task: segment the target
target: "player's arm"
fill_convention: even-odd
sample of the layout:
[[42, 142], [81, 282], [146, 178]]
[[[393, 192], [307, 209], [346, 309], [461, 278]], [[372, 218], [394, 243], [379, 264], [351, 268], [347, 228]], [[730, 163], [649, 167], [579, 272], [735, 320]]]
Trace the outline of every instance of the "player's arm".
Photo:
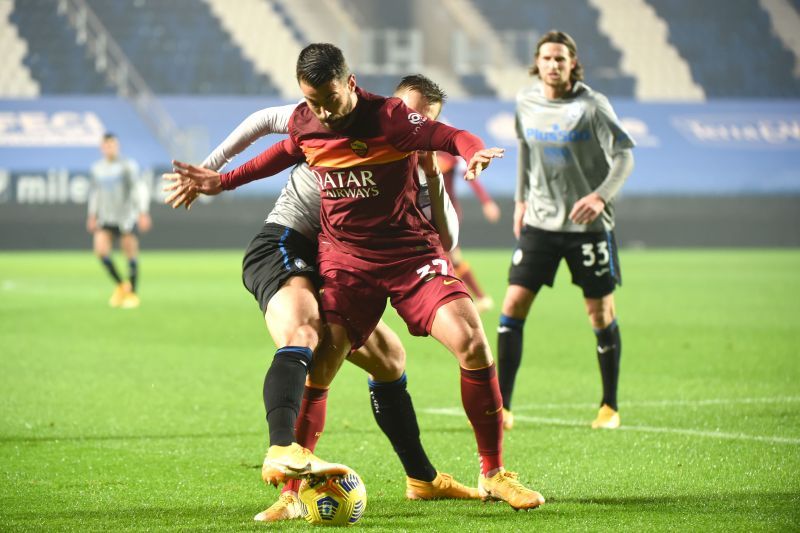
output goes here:
[[515, 209], [514, 209], [512, 230], [516, 238], [519, 239], [527, 206], [527, 200], [529, 188], [530, 168], [530, 149], [527, 143], [524, 139], [519, 139], [518, 144], [518, 152], [517, 175], [515, 194]]
[[443, 176], [438, 164], [435, 151], [420, 153], [420, 167], [425, 175], [430, 201], [432, 222], [439, 234], [441, 243], [445, 250], [450, 251], [457, 247], [460, 227], [457, 214], [448, 194], [445, 189]]
[[610, 155], [611, 161], [609, 173], [601, 183], [593, 192], [577, 201], [570, 212], [569, 218], [574, 222], [580, 224], [590, 224], [600, 215], [609, 201], [614, 198], [632, 172], [634, 166], [632, 149], [634, 145], [633, 140], [623, 127], [607, 99], [603, 95], [598, 95], [595, 100], [595, 106], [592, 118], [592, 125], [597, 141], [605, 153]]
[[99, 190], [95, 173], [93, 167], [90, 172], [90, 176], [88, 197], [87, 201], [88, 207], [86, 226], [87, 231], [90, 233], [94, 233], [97, 229], [97, 217], [99, 197]]
[[422, 116], [405, 105], [400, 99], [390, 98], [381, 117], [382, 128], [391, 144], [400, 151], [412, 151], [416, 150], [433, 151], [439, 150], [461, 156], [467, 163], [465, 179], [472, 180], [478, 177], [494, 158], [503, 157], [504, 148], [485, 148], [480, 138], [465, 130], [460, 130]]
[[[245, 150], [257, 140], [269, 134], [282, 133], [288, 133], [288, 124], [297, 103], [284, 106], [278, 106], [262, 109], [251, 114], [242, 122], [206, 157], [200, 166], [219, 171], [236, 156]], [[185, 199], [180, 203], [189, 209], [200, 193], [197, 189], [185, 191]], [[179, 179], [179, 174], [174, 174], [171, 178], [172, 182]], [[190, 187], [190, 181], [185, 184]]]
[[271, 107], [254, 112], [242, 122], [206, 157], [201, 166], [219, 171], [237, 155], [244, 151], [257, 140], [269, 134], [288, 133], [288, 126], [289, 120], [297, 104]]
[[136, 162], [128, 159], [126, 163], [128, 176], [131, 186], [131, 199], [138, 214], [137, 225], [138, 229], [144, 232], [148, 232], [152, 226], [152, 220], [149, 214], [150, 200], [150, 193], [149, 188], [142, 175]]
[[175, 208], [185, 205], [188, 198], [195, 190], [207, 195], [216, 195], [225, 190], [232, 190], [252, 181], [271, 176], [304, 160], [303, 152], [289, 138], [275, 144], [254, 158], [232, 171], [221, 174], [214, 170], [178, 161], [173, 161], [175, 172], [164, 174], [163, 178], [171, 183], [163, 188], [171, 193], [164, 201]]
[[590, 224], [602, 213], [608, 201], [614, 198], [632, 172], [634, 165], [632, 149], [625, 149], [613, 154], [611, 167], [607, 176], [595, 190], [577, 201], [574, 205], [569, 215], [570, 220], [578, 224]]

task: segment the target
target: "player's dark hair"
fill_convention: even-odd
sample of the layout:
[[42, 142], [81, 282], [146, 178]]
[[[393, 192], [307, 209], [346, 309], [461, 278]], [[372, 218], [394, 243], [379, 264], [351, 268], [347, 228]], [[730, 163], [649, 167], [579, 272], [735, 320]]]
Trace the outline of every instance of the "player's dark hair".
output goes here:
[[105, 132], [102, 137], [102, 140], [105, 141], [117, 139], [117, 135], [111, 132]]
[[539, 51], [542, 45], [546, 43], [564, 44], [568, 49], [572, 58], [576, 60], [576, 63], [570, 74], [570, 81], [573, 83], [577, 81], [583, 80], [584, 69], [578, 58], [577, 46], [574, 40], [571, 36], [564, 32], [556, 30], [551, 30], [542, 36], [537, 43], [534, 58], [534, 64], [529, 68], [529, 73], [534, 76], [539, 76], [539, 70], [536, 64], [536, 60], [539, 55]]
[[396, 93], [406, 90], [414, 90], [418, 92], [431, 104], [444, 104], [447, 96], [443, 89], [437, 84], [425, 76], [420, 74], [416, 74], [403, 77], [395, 90]]
[[335, 80], [345, 80], [350, 73], [342, 52], [339, 48], [332, 44], [326, 43], [312, 43], [301, 51], [296, 64], [296, 75], [298, 82], [303, 82], [313, 87], [317, 87]]

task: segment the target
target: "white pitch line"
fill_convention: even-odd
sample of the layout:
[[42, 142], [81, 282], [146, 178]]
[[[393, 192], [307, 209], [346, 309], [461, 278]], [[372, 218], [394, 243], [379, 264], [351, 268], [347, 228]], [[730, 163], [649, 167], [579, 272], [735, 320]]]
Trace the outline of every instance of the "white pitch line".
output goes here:
[[[627, 408], [650, 407], [691, 406], [726, 405], [731, 404], [760, 404], [793, 403], [800, 402], [800, 396], [787, 396], [783, 397], [741, 398], [718, 399], [676, 400], [629, 401], [622, 402], [621, 406]], [[544, 403], [519, 406], [514, 406], [514, 413], [523, 410], [552, 409], [574, 409], [597, 408], [597, 403]]]
[[[800, 445], [800, 438], [754, 435], [742, 433], [735, 433], [715, 431], [708, 431], [682, 428], [633, 425], [622, 425], [619, 430], [650, 433], [658, 433], [677, 434], [698, 437], [763, 442], [778, 444]], [[536, 417], [516, 414], [513, 420], [540, 424], [573, 427], [588, 427], [588, 422], [546, 417]], [[452, 408], [433, 408], [421, 410], [430, 414], [448, 416], [465, 416], [463, 410]]]

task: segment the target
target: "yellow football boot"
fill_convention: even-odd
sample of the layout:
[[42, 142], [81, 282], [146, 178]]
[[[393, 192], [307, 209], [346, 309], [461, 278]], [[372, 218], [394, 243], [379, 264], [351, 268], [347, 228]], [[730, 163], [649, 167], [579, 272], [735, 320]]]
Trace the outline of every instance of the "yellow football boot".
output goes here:
[[125, 281], [118, 284], [115, 288], [113, 293], [109, 300], [109, 305], [112, 307], [118, 307], [122, 306], [125, 296], [131, 292], [131, 286], [130, 282]]
[[516, 510], [523, 509], [533, 509], [545, 503], [545, 500], [540, 493], [525, 487], [518, 479], [518, 474], [504, 470], [502, 467], [496, 474], [490, 477], [479, 475], [478, 486], [479, 495], [483, 501], [489, 501], [494, 500], [507, 502], [510, 506]]
[[429, 482], [418, 480], [413, 478], [407, 477], [407, 483], [406, 498], [410, 500], [458, 499], [481, 499], [476, 488], [468, 487], [455, 480], [451, 475], [444, 473], [437, 473], [436, 478]]
[[301, 518], [303, 515], [303, 507], [297, 495], [290, 491], [281, 493], [277, 501], [265, 510], [255, 515], [254, 520], [262, 522], [271, 522]]
[[619, 413], [604, 403], [599, 410], [596, 419], [592, 422], [591, 427], [594, 429], [614, 429], [619, 428], [621, 423]]
[[133, 292], [128, 292], [124, 297], [120, 306], [121, 308], [126, 309], [131, 309], [139, 307], [140, 303], [140, 300], [137, 294]]
[[345, 475], [351, 471], [349, 467], [341, 464], [329, 463], [318, 458], [307, 449], [296, 443], [286, 446], [270, 446], [262, 467], [262, 478], [267, 484], [277, 485], [284, 482], [288, 479], [300, 478], [309, 476], [326, 477], [338, 475]]
[[502, 412], [503, 418], [503, 429], [507, 431], [513, 429], [514, 423], [514, 415], [510, 410], [503, 408]]

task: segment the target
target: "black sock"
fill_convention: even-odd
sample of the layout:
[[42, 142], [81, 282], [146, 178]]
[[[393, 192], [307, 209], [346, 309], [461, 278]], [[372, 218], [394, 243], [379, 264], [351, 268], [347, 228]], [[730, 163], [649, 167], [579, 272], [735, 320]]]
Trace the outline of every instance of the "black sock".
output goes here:
[[618, 410], [617, 401], [617, 390], [619, 374], [621, 354], [621, 339], [618, 325], [615, 319], [609, 326], [602, 330], [594, 330], [597, 340], [597, 354], [603, 386], [603, 393], [602, 404], [606, 404], [615, 410]]
[[498, 363], [497, 367], [499, 384], [504, 408], [511, 410], [511, 400], [516, 376], [521, 363], [523, 343], [523, 331], [525, 319], [517, 319], [501, 314], [498, 330]]
[[405, 373], [398, 380], [391, 382], [376, 382], [369, 379], [369, 387], [372, 410], [376, 421], [384, 433], [388, 438], [401, 461], [408, 477], [423, 481], [432, 481], [437, 475], [436, 470], [430, 462], [424, 450], [420, 440], [420, 433], [412, 401], [406, 387], [407, 379]]
[[286, 446], [295, 441], [295, 425], [302, 399], [308, 367], [312, 358], [312, 352], [308, 347], [288, 346], [277, 350], [270, 367], [266, 374], [263, 389], [263, 396], [269, 432], [270, 445]]
[[113, 262], [109, 256], [101, 256], [101, 261], [104, 266], [113, 279], [115, 280], [117, 284], [122, 283], [122, 279], [116, 269]]
[[132, 292], [136, 292], [137, 285], [138, 267], [138, 262], [136, 258], [131, 258], [133, 259], [129, 259], [128, 266], [129, 264], [129, 279], [131, 284], [131, 288]]

